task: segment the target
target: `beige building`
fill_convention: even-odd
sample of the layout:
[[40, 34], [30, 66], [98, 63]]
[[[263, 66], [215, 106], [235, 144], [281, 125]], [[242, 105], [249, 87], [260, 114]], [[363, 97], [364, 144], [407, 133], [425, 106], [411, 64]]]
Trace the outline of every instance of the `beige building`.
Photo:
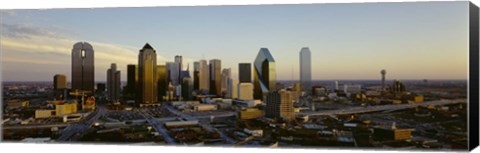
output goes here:
[[238, 99], [245, 100], [253, 100], [253, 95], [254, 89], [253, 89], [254, 87], [252, 83], [240, 83], [238, 86]]
[[287, 122], [292, 121], [295, 119], [295, 114], [294, 109], [293, 102], [296, 96], [295, 92], [283, 90], [271, 92], [267, 95], [266, 100], [266, 117], [279, 120], [280, 119]]
[[240, 119], [242, 120], [253, 119], [259, 118], [264, 116], [264, 111], [254, 108], [247, 108], [247, 109], [239, 111], [239, 115], [238, 113]]

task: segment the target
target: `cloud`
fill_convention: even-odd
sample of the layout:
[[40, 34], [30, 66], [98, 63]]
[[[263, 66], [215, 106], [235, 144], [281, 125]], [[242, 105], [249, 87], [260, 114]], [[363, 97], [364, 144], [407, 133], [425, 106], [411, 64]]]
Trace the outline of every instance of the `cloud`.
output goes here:
[[33, 36], [37, 36], [55, 38], [64, 38], [54, 31], [44, 28], [34, 27], [30, 25], [26, 24], [8, 24], [2, 23], [1, 26], [3, 32], [2, 34], [4, 37], [17, 38], [27, 39], [32, 37]]
[[[17, 25], [1, 24], [5, 28], [0, 43], [2, 55], [2, 64], [9, 66], [8, 69], [15, 69], [19, 72], [18, 74], [14, 73], [4, 74], [2, 75], [11, 75], [4, 78], [15, 78], [14, 75], [23, 74], [30, 72], [32, 73], [30, 78], [33, 80], [51, 81], [51, 77], [39, 78], [32, 72], [38, 72], [28, 67], [16, 67], [16, 63], [26, 63], [40, 65], [44, 65], [44, 69], [48, 70], [61, 67], [63, 71], [58, 73], [66, 74], [70, 79], [71, 55], [71, 51], [75, 42], [84, 41], [88, 42], [92, 45], [95, 52], [95, 78], [98, 82], [106, 79], [106, 71], [109, 67], [111, 63], [116, 63], [119, 67], [120, 70], [126, 70], [126, 65], [137, 63], [139, 47], [135, 47], [109, 43], [85, 40], [77, 40], [73, 38], [69, 38], [62, 36], [55, 32], [44, 28], [40, 28], [26, 25]], [[126, 72], [122, 72], [122, 80], [126, 80]], [[164, 59], [164, 57], [159, 56], [160, 59]], [[17, 80], [8, 80], [11, 81], [19, 81]], [[62, 72], [67, 69], [69, 71]]]

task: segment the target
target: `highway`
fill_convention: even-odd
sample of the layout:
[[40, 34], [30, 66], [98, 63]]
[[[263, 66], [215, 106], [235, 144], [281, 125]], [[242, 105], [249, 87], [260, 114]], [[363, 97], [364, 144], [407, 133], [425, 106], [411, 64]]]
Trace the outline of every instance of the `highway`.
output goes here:
[[166, 130], [161, 121], [160, 123], [156, 118], [154, 118], [147, 113], [146, 113], [143, 111], [139, 110], [139, 113], [146, 119], [149, 124], [153, 126], [153, 127], [156, 131], [161, 133], [165, 141], [169, 144], [176, 144], [175, 140], [169, 135], [167, 129]]
[[[205, 122], [199, 122], [200, 126], [206, 129], [211, 132], [217, 132], [220, 136], [221, 137], [229, 143], [231, 144], [235, 144], [237, 141], [232, 138], [228, 137], [225, 133], [220, 130], [217, 129], [211, 125]], [[189, 121], [193, 120], [197, 120], [196, 118], [186, 114], [180, 111], [179, 111], [172, 106], [168, 104], [167, 104], [165, 105], [164, 105], [170, 112], [185, 119]]]
[[5, 130], [18, 129], [31, 129], [44, 128], [61, 127], [65, 127], [69, 125], [67, 124], [50, 124], [48, 125], [22, 125], [8, 126], [4, 126], [1, 128]]
[[61, 130], [61, 135], [56, 141], [62, 142], [65, 141], [73, 141], [72, 139], [76, 134], [80, 134], [83, 133], [88, 130], [95, 121], [100, 117], [104, 115], [107, 111], [107, 110], [105, 107], [101, 106], [97, 106], [97, 108], [95, 111], [85, 118], [78, 122], [70, 123], [65, 129]]
[[437, 105], [435, 106], [443, 105], [461, 103], [465, 103], [467, 99], [459, 99], [457, 100], [446, 100], [430, 101], [419, 103], [410, 104], [388, 105], [373, 106], [361, 107], [352, 107], [343, 109], [331, 110], [312, 112], [305, 112], [305, 114], [310, 116], [310, 117], [314, 116], [335, 115], [348, 114], [365, 113], [383, 111], [392, 111], [404, 109], [413, 108], [420, 106]]

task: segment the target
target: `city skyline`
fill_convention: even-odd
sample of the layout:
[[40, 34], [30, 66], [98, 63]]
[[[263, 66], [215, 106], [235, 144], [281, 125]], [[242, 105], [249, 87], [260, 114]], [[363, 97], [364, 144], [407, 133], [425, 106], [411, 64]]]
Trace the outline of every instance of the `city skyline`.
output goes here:
[[[402, 3], [398, 5], [372, 3], [349, 5], [332, 4], [326, 5], [283, 5], [272, 7], [267, 5], [251, 6], [174, 7], [137, 8], [73, 9], [68, 12], [72, 15], [65, 16], [62, 9], [42, 10], [1, 10], [4, 19], [1, 45], [3, 49], [2, 64], [2, 81], [50, 81], [53, 74], [63, 74], [70, 78], [69, 69], [71, 44], [80, 41], [90, 42], [95, 50], [95, 81], [105, 81], [106, 77], [105, 69], [108, 69], [110, 63], [117, 63], [119, 71], [126, 71], [127, 64], [135, 64], [137, 51], [146, 41], [156, 47], [158, 64], [162, 65], [168, 62], [173, 62], [176, 55], [183, 56], [183, 67], [201, 59], [209, 60], [214, 59], [222, 59], [222, 68], [232, 68], [232, 78], [238, 78], [238, 63], [252, 63], [259, 48], [267, 47], [276, 60], [278, 80], [286, 80], [299, 79], [299, 68], [292, 71], [291, 67], [298, 67], [298, 50], [304, 47], [310, 47], [312, 56], [312, 80], [378, 80], [378, 70], [385, 69], [389, 71], [387, 80], [398, 79], [402, 80], [415, 79], [467, 79], [468, 40], [466, 11], [461, 7], [469, 3], [459, 3], [439, 2], [437, 3]], [[155, 23], [148, 25], [121, 24], [121, 16], [125, 12], [134, 22], [146, 19], [145, 13], [159, 14], [152, 18], [167, 24], [157, 27]], [[94, 21], [90, 27], [73, 19], [88, 16]], [[152, 32], [163, 36], [159, 37], [152, 35], [145, 36], [146, 32]], [[259, 16], [238, 11], [245, 9]], [[200, 23], [195, 26], [185, 26], [190, 22]], [[126, 73], [122, 73], [122, 82], [127, 80]], [[114, 26], [102, 21], [108, 18]], [[200, 18], [190, 18], [185, 15], [195, 15]], [[256, 25], [238, 26], [247, 23]], [[212, 18], [201, 18], [205, 14]], [[99, 14], [92, 17], [91, 13]], [[137, 28], [135, 31], [126, 29]], [[171, 13], [165, 17], [164, 13]], [[183, 8], [189, 11], [182, 12]]]

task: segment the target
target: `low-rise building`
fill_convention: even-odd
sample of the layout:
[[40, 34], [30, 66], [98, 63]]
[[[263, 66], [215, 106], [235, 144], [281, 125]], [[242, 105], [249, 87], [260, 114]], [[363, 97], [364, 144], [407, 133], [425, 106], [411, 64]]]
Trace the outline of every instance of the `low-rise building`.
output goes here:
[[264, 111], [254, 108], [249, 108], [239, 111], [239, 117], [241, 120], [254, 119], [259, 118], [264, 116]]

